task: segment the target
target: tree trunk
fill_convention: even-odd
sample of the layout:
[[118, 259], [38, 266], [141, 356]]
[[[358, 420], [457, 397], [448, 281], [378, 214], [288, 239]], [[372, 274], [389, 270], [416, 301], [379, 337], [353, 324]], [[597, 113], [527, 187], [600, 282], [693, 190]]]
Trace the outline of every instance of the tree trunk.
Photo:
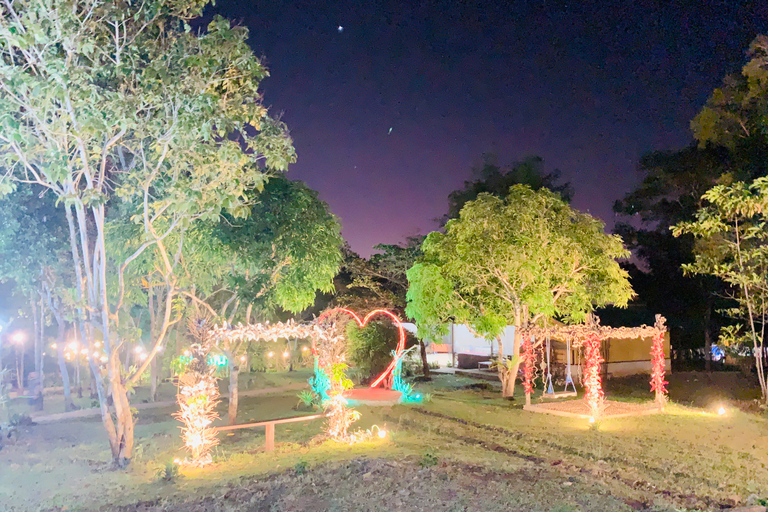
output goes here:
[[419, 340], [421, 358], [422, 362], [423, 374], [426, 379], [430, 379], [430, 369], [429, 364], [427, 358], [426, 348], [424, 342], [421, 340]]
[[[16, 352], [16, 363], [17, 383], [17, 387], [18, 391], [22, 394], [24, 393], [24, 346], [22, 342], [21, 348], [17, 347]], [[21, 357], [19, 357], [19, 351], [21, 351]]]
[[[157, 398], [158, 372], [157, 358], [155, 356], [150, 363], [150, 396], [149, 398], [151, 402], [155, 402]], [[155, 339], [156, 331], [156, 315], [154, 301], [154, 288], [152, 287], [148, 289], [149, 303], [148, 302], [150, 317], [150, 335], [153, 340]]]
[[504, 355], [504, 349], [501, 335], [497, 337], [499, 348], [498, 362], [497, 365], [500, 379], [502, 383], [502, 395], [505, 399], [514, 397], [515, 385], [520, 363], [520, 348], [522, 336], [521, 333], [522, 316], [521, 312], [518, 308], [515, 313], [515, 328], [513, 346], [513, 356], [510, 364], [508, 367]]
[[705, 372], [711, 372], [712, 368], [712, 331], [710, 325], [714, 299], [712, 294], [708, 292], [708, 297], [706, 302], [705, 313], [703, 321], [705, 349]]
[[228, 393], [229, 397], [228, 412], [228, 424], [232, 425], [236, 424], [238, 404], [238, 387], [239, 365], [236, 364], [233, 358], [234, 354], [227, 354], [228, 363], [230, 372]]
[[42, 306], [42, 294], [40, 294], [41, 302], [38, 309], [34, 293], [30, 300], [32, 308], [34, 329], [34, 363], [36, 378], [36, 385], [32, 386], [32, 395], [34, 395], [35, 410], [39, 411], [43, 410], [44, 390], [43, 357], [43, 338], [44, 316]]
[[64, 354], [66, 339], [66, 326], [63, 322], [59, 322], [59, 319], [57, 315], [58, 332], [57, 333], [57, 348], [56, 346], [58, 364], [61, 374], [64, 398], [65, 411], [75, 410], [74, 403], [72, 399], [70, 383], [68, 371]]
[[150, 401], [154, 403], [157, 399], [157, 391], [159, 379], [159, 371], [157, 357], [152, 359], [150, 366]]

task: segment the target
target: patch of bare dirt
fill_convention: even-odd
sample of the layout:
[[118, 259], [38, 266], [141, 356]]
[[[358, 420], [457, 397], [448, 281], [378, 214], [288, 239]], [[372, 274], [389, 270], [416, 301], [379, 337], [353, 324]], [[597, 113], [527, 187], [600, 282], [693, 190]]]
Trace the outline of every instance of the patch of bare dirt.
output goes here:
[[564, 476], [547, 465], [509, 473], [461, 464], [443, 462], [428, 458], [398, 461], [378, 459], [356, 459], [344, 464], [326, 464], [306, 469], [300, 468], [258, 479], [245, 480], [236, 486], [230, 486], [211, 496], [194, 498], [181, 502], [148, 502], [115, 508], [113, 512], [187, 512], [229, 511], [273, 512], [326, 511], [351, 512], [376, 511], [485, 512], [504, 511], [549, 512], [553, 510], [572, 511], [628, 511], [634, 509], [630, 505], [612, 497], [601, 486], [588, 483], [577, 476]]

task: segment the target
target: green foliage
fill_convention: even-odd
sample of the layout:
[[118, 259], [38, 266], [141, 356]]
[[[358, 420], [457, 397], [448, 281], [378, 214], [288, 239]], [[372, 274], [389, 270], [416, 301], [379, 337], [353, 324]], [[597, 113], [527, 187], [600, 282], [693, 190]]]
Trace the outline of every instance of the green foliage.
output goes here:
[[750, 137], [766, 125], [765, 113], [768, 109], [768, 37], [759, 34], [751, 44], [749, 50], [750, 59], [743, 68], [740, 76], [730, 76], [725, 78], [723, 86], [714, 90], [704, 107], [692, 122], [691, 126], [695, 137], [702, 145], [713, 142], [733, 147], [738, 140]]
[[229, 255], [225, 260], [228, 270], [228, 287], [236, 291], [244, 303], [255, 304], [261, 311], [271, 311], [278, 307], [293, 312], [298, 312], [313, 304], [317, 290], [327, 293], [333, 291], [333, 278], [337, 274], [341, 260], [341, 239], [339, 221], [329, 212], [327, 204], [319, 200], [316, 193], [301, 182], [272, 177], [265, 185], [259, 201], [251, 205], [248, 218], [240, 219], [226, 213], [219, 223], [211, 229], [211, 234]]
[[735, 296], [739, 307], [725, 311], [739, 322], [736, 326], [725, 330], [721, 339], [725, 343], [740, 343], [746, 338], [750, 340], [757, 364], [757, 369], [764, 399], [768, 399], [768, 390], [764, 373], [764, 363], [761, 355], [764, 344], [764, 330], [768, 322], [768, 221], [765, 208], [768, 203], [768, 178], [759, 178], [750, 184], [739, 182], [729, 185], [717, 185], [702, 196], [707, 203], [698, 213], [695, 221], [681, 223], [673, 227], [674, 235], [692, 234], [697, 240], [695, 262], [683, 266], [685, 271], [692, 273], [715, 275], [739, 293]]
[[545, 188], [557, 194], [566, 202], [570, 202], [573, 196], [574, 190], [569, 182], [559, 184], [560, 176], [560, 170], [555, 170], [549, 173], [545, 173], [543, 159], [539, 157], [529, 157], [504, 168], [498, 162], [495, 154], [484, 154], [482, 165], [478, 168], [472, 170], [476, 177], [475, 181], [465, 181], [463, 188], [452, 192], [449, 196], [449, 206], [446, 220], [458, 218], [460, 212], [465, 204], [478, 198], [480, 194], [485, 193], [504, 198], [514, 184], [526, 185], [535, 190]]
[[347, 323], [348, 356], [353, 365], [358, 369], [362, 378], [365, 382], [378, 376], [390, 363], [392, 359], [392, 353], [397, 347], [399, 339], [398, 328], [388, 319], [380, 321], [370, 321], [365, 327], [360, 328], [353, 322]]
[[301, 475], [305, 473], [309, 468], [309, 463], [306, 461], [300, 461], [295, 464], [293, 469], [297, 475]]
[[188, 366], [192, 360], [191, 356], [180, 355], [172, 359], [170, 363], [170, 370], [173, 375], [179, 375], [185, 373], [187, 370]]
[[348, 276], [351, 280], [334, 301], [337, 305], [359, 311], [369, 311], [375, 309], [402, 310], [406, 305], [406, 295], [408, 287], [407, 271], [422, 254], [421, 248], [424, 236], [407, 237], [405, 244], [379, 244], [373, 248], [377, 251], [367, 260], [354, 253], [347, 245], [344, 249], [343, 277]]
[[297, 395], [300, 404], [305, 407], [310, 408], [316, 405], [319, 405], [319, 397], [314, 391], [308, 390], [301, 390]]
[[619, 237], [604, 234], [602, 223], [589, 215], [573, 210], [555, 194], [545, 189], [534, 191], [527, 186], [515, 185], [504, 200], [484, 193], [464, 206], [459, 217], [446, 225], [445, 234], [433, 231], [423, 244], [424, 258], [409, 270], [408, 315], [416, 321], [420, 337], [431, 337], [441, 332], [449, 319], [469, 325], [478, 333], [489, 338], [499, 335], [507, 324], [515, 324], [515, 313], [520, 313], [525, 305], [534, 319], [545, 317], [574, 322], [582, 321], [595, 307], [610, 304], [625, 306], [632, 294], [626, 273], [615, 260], [629, 256]]
[[[47, 190], [59, 203], [57, 222], [68, 212], [75, 214], [71, 241], [81, 254], [73, 262], [82, 274], [77, 280], [77, 301], [87, 304], [88, 320], [100, 326], [106, 351], [129, 346], [122, 337], [135, 338], [141, 327], [126, 324], [126, 308], [143, 303], [141, 279], [152, 269], [152, 288], [162, 288], [163, 312], [153, 333], [160, 342], [171, 324], [180, 320], [179, 295], [187, 285], [183, 259], [185, 236], [201, 223], [218, 221], [223, 212], [242, 219], [269, 177], [286, 170], [296, 157], [286, 126], [270, 117], [258, 86], [269, 73], [247, 44], [248, 31], [216, 15], [203, 31], [190, 31], [188, 21], [201, 15], [207, 0], [150, 0], [142, 2], [18, 0], [0, 5], [0, 189], [0, 194], [34, 184]], [[118, 439], [132, 439], [130, 418], [121, 413], [115, 427], [105, 422], [116, 463], [123, 464], [130, 458], [131, 445]], [[114, 399], [127, 403], [120, 371], [109, 372]], [[137, 374], [125, 378], [133, 382], [144, 369], [139, 367]], [[149, 366], [152, 355], [142, 363]]]
[[352, 389], [354, 386], [353, 380], [349, 379], [346, 373], [348, 365], [344, 363], [335, 363], [330, 366], [329, 373], [329, 378], [332, 384], [332, 389], [337, 390], [345, 390]]
[[431, 450], [429, 450], [424, 453], [419, 461], [419, 465], [424, 468], [432, 467], [438, 464], [439, 460], [436, 454]]
[[171, 483], [175, 481], [179, 476], [179, 466], [174, 462], [168, 462], [159, 468], [156, 474], [158, 480], [165, 483]]

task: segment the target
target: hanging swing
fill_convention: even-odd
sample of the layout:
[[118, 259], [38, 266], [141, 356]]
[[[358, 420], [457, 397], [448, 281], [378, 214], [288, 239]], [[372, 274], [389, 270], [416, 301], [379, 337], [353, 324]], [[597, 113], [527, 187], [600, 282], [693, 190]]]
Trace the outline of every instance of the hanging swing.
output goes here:
[[[576, 397], [577, 395], [572, 377], [571, 368], [571, 341], [570, 337], [566, 337], [566, 373], [564, 391], [555, 393], [552, 381], [550, 356], [551, 350], [551, 343], [550, 334], [546, 335], [546, 377], [543, 398], [554, 399], [572, 397]], [[568, 391], [569, 383], [572, 390]]]

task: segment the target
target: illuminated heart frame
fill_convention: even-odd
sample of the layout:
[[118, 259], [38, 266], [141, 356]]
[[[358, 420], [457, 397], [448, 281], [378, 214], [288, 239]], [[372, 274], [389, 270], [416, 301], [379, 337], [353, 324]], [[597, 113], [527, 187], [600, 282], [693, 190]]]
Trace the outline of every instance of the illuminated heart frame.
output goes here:
[[[318, 325], [327, 317], [337, 312], [343, 312], [351, 316], [356, 322], [361, 329], [366, 326], [370, 318], [379, 314], [382, 314], [389, 317], [398, 328], [399, 334], [399, 340], [394, 358], [388, 366], [373, 382], [369, 387], [374, 388], [384, 381], [387, 377], [391, 375], [397, 364], [397, 360], [401, 357], [405, 347], [406, 337], [404, 328], [399, 318], [393, 313], [387, 310], [381, 309], [374, 310], [368, 313], [362, 320], [357, 314], [350, 310], [345, 308], [337, 308], [327, 311], [320, 315], [317, 320]], [[312, 349], [314, 356], [318, 355], [315, 339], [313, 337], [312, 342]]]

